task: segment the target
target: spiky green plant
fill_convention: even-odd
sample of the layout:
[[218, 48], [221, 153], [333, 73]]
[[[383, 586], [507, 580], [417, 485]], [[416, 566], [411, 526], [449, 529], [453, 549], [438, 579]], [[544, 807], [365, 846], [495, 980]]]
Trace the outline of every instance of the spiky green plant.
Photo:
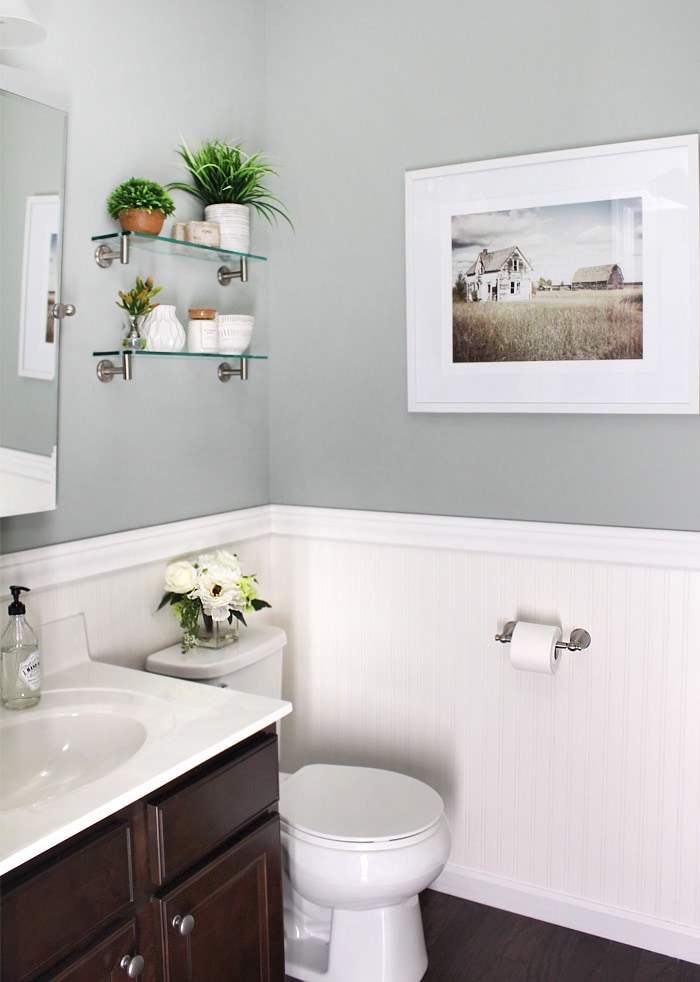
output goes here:
[[174, 213], [175, 207], [173, 200], [164, 188], [158, 183], [145, 179], [132, 177], [117, 187], [111, 194], [107, 200], [107, 209], [111, 218], [117, 219], [122, 211], [137, 209], [149, 212], [161, 211], [166, 218]]
[[162, 287], [154, 287], [152, 278], [148, 277], [145, 282], [137, 276], [135, 282], [135, 286], [127, 293], [118, 290], [119, 300], [115, 301], [116, 305], [127, 312], [132, 317], [141, 317], [153, 310], [155, 305], [150, 303], [154, 296], [161, 291]]
[[223, 203], [249, 205], [266, 218], [271, 224], [281, 217], [293, 227], [292, 223], [280, 199], [267, 190], [264, 183], [269, 176], [277, 176], [277, 171], [263, 160], [263, 153], [248, 155], [237, 145], [215, 139], [204, 142], [201, 146], [191, 149], [184, 140], [177, 151], [190, 175], [193, 183], [173, 182], [167, 185], [168, 190], [181, 190], [198, 199], [204, 206]]

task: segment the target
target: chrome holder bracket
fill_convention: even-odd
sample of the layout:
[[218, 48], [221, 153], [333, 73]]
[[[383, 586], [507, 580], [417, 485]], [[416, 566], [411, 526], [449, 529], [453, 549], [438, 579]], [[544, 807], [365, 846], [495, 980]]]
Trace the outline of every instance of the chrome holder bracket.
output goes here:
[[99, 380], [105, 383], [109, 382], [115, 377], [121, 375], [124, 381], [128, 381], [132, 379], [132, 368], [133, 356], [131, 351], [125, 351], [122, 356], [122, 368], [117, 368], [110, 359], [104, 359], [97, 363], [96, 373]]
[[220, 267], [217, 273], [217, 278], [220, 285], [224, 286], [229, 284], [232, 279], [239, 279], [243, 282], [248, 282], [248, 261], [246, 257], [241, 256], [240, 261], [240, 265], [238, 270], [231, 270], [225, 266]]
[[95, 254], [95, 260], [98, 266], [102, 268], [109, 268], [114, 260], [118, 260], [123, 264], [129, 264], [129, 237], [126, 235], [122, 235], [120, 241], [120, 251], [113, 250], [108, 244], [102, 244], [96, 247]]
[[248, 359], [240, 358], [240, 367], [236, 369], [232, 368], [226, 363], [221, 363], [218, 367], [217, 374], [220, 381], [227, 382], [233, 377], [237, 377], [244, 381], [248, 380]]
[[51, 308], [51, 316], [59, 320], [68, 317], [74, 316], [76, 312], [76, 308], [73, 304], [54, 303]]
[[[585, 650], [590, 646], [591, 638], [589, 632], [584, 629], [576, 628], [571, 633], [568, 641], [557, 641], [554, 647], [559, 650], [578, 651]], [[511, 621], [506, 623], [502, 633], [495, 635], [495, 640], [504, 643], [510, 643], [512, 640], [512, 635], [517, 622]]]

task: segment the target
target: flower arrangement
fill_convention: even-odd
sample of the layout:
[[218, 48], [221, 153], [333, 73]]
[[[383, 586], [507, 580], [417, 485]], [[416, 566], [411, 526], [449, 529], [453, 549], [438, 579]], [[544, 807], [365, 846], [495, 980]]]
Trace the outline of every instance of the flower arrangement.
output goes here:
[[202, 554], [195, 561], [181, 560], [167, 565], [165, 573], [165, 592], [157, 609], [169, 604], [178, 618], [183, 631], [182, 648], [183, 654], [192, 649], [200, 638], [199, 627], [200, 614], [207, 630], [211, 630], [215, 622], [227, 622], [231, 624], [234, 618], [246, 625], [244, 614], [270, 607], [270, 603], [258, 598], [255, 575], [243, 575], [237, 556], [225, 550], [219, 550], [214, 555]]

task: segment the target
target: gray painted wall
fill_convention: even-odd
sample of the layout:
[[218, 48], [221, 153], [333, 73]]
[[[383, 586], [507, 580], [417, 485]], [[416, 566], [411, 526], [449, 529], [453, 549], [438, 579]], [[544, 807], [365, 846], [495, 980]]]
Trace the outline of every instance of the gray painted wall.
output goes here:
[[[75, 0], [70, 5], [38, 0], [32, 6], [49, 30], [49, 39], [35, 48], [3, 53], [3, 63], [44, 76], [50, 88], [65, 90], [68, 112], [63, 299], [76, 305], [78, 314], [64, 322], [61, 334], [57, 511], [2, 520], [2, 549], [6, 552], [266, 503], [269, 491], [268, 364], [254, 366], [248, 383], [217, 381], [215, 360], [195, 364], [178, 360], [139, 362], [129, 384], [117, 379], [106, 385], [96, 380], [94, 351], [119, 346], [123, 314], [115, 305], [118, 290], [133, 286], [134, 277], [152, 275], [164, 288], [158, 299], [176, 304], [182, 320], [190, 306], [211, 306], [227, 312], [256, 312], [256, 349], [267, 350], [266, 264], [257, 264], [247, 285], [218, 286], [215, 264], [164, 259], [140, 253], [131, 265], [102, 270], [94, 262], [91, 236], [116, 229], [105, 210], [105, 199], [117, 184], [133, 175], [165, 182], [184, 177], [175, 151], [182, 136], [191, 143], [213, 136], [243, 140], [249, 150], [265, 149], [266, 8], [256, 0], [208, 0], [206, 7], [191, 0], [123, 0], [111, 5]], [[175, 192], [178, 221], [203, 217], [193, 198]], [[254, 223], [253, 243], [264, 255], [267, 249], [267, 226]]]
[[[700, 419], [693, 417], [513, 415], [412, 415], [407, 413], [404, 277], [404, 171], [470, 160], [692, 132], [700, 129], [700, 73], [697, 69], [700, 6], [693, 0], [588, 0], [580, 2], [494, 0], [486, 6], [466, 0], [372, 0], [287, 0], [123, 1], [117, 7], [72, 0], [70, 17], [60, 4], [36, 0], [35, 8], [49, 28], [49, 40], [34, 50], [2, 56], [5, 63], [46, 73], [69, 93], [64, 300], [77, 304], [78, 314], [62, 331], [58, 508], [54, 513], [2, 521], [2, 549], [10, 551], [268, 502], [581, 523], [700, 529]], [[180, 174], [174, 150], [181, 134], [192, 141], [212, 135], [241, 138], [249, 148], [270, 150], [282, 169], [281, 192], [293, 215], [297, 234], [256, 229], [256, 246], [271, 257], [246, 287], [219, 288], [210, 272], [157, 261], [103, 271], [94, 266], [90, 236], [110, 227], [103, 202], [115, 184], [134, 173], [168, 182]], [[205, 366], [139, 364], [134, 382], [97, 383], [92, 350], [113, 344], [120, 327], [114, 297], [139, 272], [167, 285], [162, 301], [256, 311], [258, 351], [268, 349], [272, 359], [245, 384], [220, 385]], [[178, 219], [197, 217], [195, 205], [180, 196]]]
[[285, 192], [296, 219], [297, 235], [275, 243], [275, 264], [270, 268], [273, 357], [271, 364], [272, 501], [282, 503], [562, 522], [700, 529], [700, 418], [694, 417], [559, 415], [409, 414], [407, 410], [404, 260], [404, 174], [407, 169], [692, 132], [700, 129], [700, 73], [697, 64], [700, 6], [693, 0], [588, 0], [474, 3], [469, 0], [328, 2], [324, 0], [269, 0], [269, 135], [285, 165]]

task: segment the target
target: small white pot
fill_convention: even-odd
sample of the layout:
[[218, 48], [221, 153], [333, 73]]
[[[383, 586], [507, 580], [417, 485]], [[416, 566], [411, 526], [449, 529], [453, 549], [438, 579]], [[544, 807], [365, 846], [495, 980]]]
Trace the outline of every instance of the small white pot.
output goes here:
[[250, 207], [246, 205], [230, 204], [225, 203], [205, 206], [205, 221], [216, 223], [220, 229], [220, 248], [227, 250], [242, 253], [249, 253], [250, 239]]

